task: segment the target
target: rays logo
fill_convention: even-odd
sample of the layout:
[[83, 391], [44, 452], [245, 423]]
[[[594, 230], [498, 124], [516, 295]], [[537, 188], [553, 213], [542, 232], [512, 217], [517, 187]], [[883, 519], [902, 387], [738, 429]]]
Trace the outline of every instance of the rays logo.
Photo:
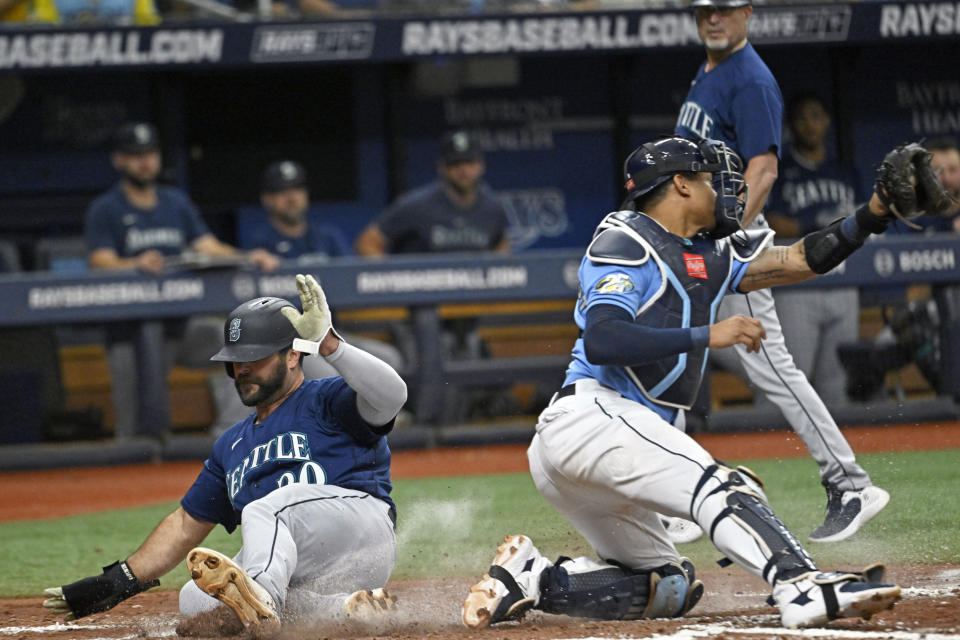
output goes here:
[[229, 334], [228, 338], [230, 342], [235, 342], [239, 340], [241, 331], [240, 326], [241, 322], [241, 318], [235, 318], [231, 320], [229, 328]]
[[634, 291], [635, 285], [627, 274], [623, 273], [616, 273], [607, 276], [600, 280], [595, 287], [596, 292], [603, 294], [625, 294]]

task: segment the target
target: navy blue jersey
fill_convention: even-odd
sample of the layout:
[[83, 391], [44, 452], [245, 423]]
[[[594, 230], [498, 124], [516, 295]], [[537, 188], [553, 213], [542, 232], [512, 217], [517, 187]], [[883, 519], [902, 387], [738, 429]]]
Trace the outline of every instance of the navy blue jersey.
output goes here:
[[230, 532], [239, 524], [241, 511], [249, 503], [280, 487], [293, 483], [327, 484], [362, 491], [393, 505], [391, 498], [390, 464], [391, 456], [385, 436], [374, 432], [358, 413], [356, 393], [339, 377], [306, 381], [260, 424], [255, 424], [256, 413], [233, 426], [218, 438], [197, 479], [180, 502], [186, 513], [202, 521], [221, 524]]
[[772, 150], [780, 154], [783, 102], [781, 92], [773, 75], [751, 45], [747, 43], [743, 48], [732, 54], [709, 72], [704, 72], [706, 62], [700, 68], [681, 108], [675, 130], [676, 134], [697, 140], [708, 138], [721, 140], [739, 154], [744, 161]]
[[445, 192], [442, 182], [437, 181], [401, 196], [376, 223], [389, 242], [389, 253], [439, 252], [492, 250], [502, 241], [506, 234], [509, 223], [506, 205], [488, 186], [480, 186], [475, 203], [465, 210], [452, 202]]
[[[579, 270], [580, 299], [575, 309], [575, 322], [582, 332], [586, 327], [586, 314], [595, 305], [615, 305], [627, 311], [635, 318], [659, 296], [667, 285], [665, 278], [676, 280], [675, 276], [663, 268], [658, 260], [650, 259], [637, 266], [595, 263], [585, 256], [582, 260]], [[650, 401], [631, 379], [626, 367], [591, 364], [585, 354], [583, 337], [576, 340], [572, 353], [572, 360], [567, 370], [564, 385], [568, 385], [579, 379], [592, 378], [615, 390], [625, 397], [645, 405], [669, 422], [675, 419], [677, 410]], [[738, 260], [731, 254], [728, 268], [722, 273], [705, 273], [697, 277], [726, 278], [724, 289], [734, 294], [749, 264]], [[716, 241], [698, 237], [694, 240], [677, 238], [693, 258], [718, 250]], [[716, 312], [714, 307], [711, 311], [711, 324]]]
[[270, 223], [266, 211], [259, 207], [259, 215], [246, 217], [248, 227], [239, 237], [241, 249], [249, 249], [262, 248], [284, 259], [295, 259], [302, 256], [335, 257], [349, 255], [351, 252], [349, 244], [343, 233], [334, 226], [309, 222], [305, 235], [298, 237], [292, 237], [280, 234]]
[[89, 251], [104, 248], [113, 249], [119, 257], [133, 257], [147, 250], [156, 250], [165, 255], [181, 254], [197, 238], [210, 233], [198, 210], [183, 191], [173, 187], [161, 185], [157, 186], [157, 203], [153, 209], [140, 209], [127, 200], [120, 183], [94, 200], [86, 212], [85, 235]]
[[789, 217], [797, 221], [799, 236], [822, 228], [837, 218], [853, 214], [860, 199], [858, 192], [858, 182], [855, 171], [832, 160], [828, 160], [815, 166], [791, 149], [786, 153], [781, 161], [778, 179], [771, 193], [767, 208], [771, 214]]

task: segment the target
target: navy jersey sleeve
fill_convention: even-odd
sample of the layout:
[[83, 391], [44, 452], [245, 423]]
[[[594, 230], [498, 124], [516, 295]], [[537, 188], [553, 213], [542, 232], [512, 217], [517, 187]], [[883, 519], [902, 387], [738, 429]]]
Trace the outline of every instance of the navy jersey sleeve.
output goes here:
[[402, 236], [413, 226], [413, 216], [409, 214], [408, 198], [403, 198], [390, 207], [377, 221], [377, 225], [383, 234], [391, 243], [395, 243]]
[[88, 251], [93, 251], [97, 249], [112, 249], [119, 254], [120, 250], [112, 230], [112, 208], [106, 198], [97, 198], [89, 207], [86, 214], [84, 233]]
[[174, 191], [175, 197], [182, 212], [182, 220], [185, 239], [187, 243], [191, 243], [198, 238], [211, 233], [197, 208], [191, 200], [185, 194]]
[[746, 165], [751, 158], [766, 153], [772, 149], [780, 156], [783, 103], [778, 87], [764, 83], [749, 83], [734, 94], [732, 111], [740, 155]]
[[348, 256], [352, 254], [352, 250], [349, 243], [341, 230], [333, 225], [319, 224], [311, 223], [310, 227], [313, 240], [311, 250], [332, 257]]
[[194, 483], [181, 500], [181, 505], [186, 512], [196, 519], [207, 522], [221, 524], [228, 532], [232, 532], [240, 522], [239, 513], [234, 509], [229, 500], [225, 482], [225, 474], [212, 457], [205, 461], [204, 466]]

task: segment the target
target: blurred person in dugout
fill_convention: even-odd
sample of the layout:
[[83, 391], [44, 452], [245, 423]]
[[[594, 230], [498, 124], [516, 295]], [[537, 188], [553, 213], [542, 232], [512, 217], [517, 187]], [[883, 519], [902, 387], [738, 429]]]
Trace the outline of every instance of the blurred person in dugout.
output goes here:
[[[192, 252], [201, 256], [236, 259], [237, 264], [249, 263], [265, 271], [274, 271], [279, 264], [279, 258], [259, 248], [245, 254], [217, 239], [209, 230], [196, 207], [181, 189], [156, 183], [161, 169], [160, 138], [154, 126], [143, 121], [122, 125], [115, 134], [111, 157], [112, 164], [120, 175], [118, 183], [93, 201], [86, 212], [85, 231], [89, 266], [94, 269], [137, 270], [152, 274], [162, 274], [176, 258]], [[138, 374], [135, 336], [138, 329], [136, 323], [112, 323], [107, 326], [107, 353], [111, 376], [111, 391], [115, 415], [115, 436], [125, 439], [138, 434], [142, 426], [151, 422], [149, 416], [139, 415], [140, 380]], [[164, 321], [166, 369], [173, 363], [194, 367], [209, 367], [208, 360], [221, 342], [222, 317], [199, 316], [194, 318]]]
[[[389, 254], [421, 253], [510, 252], [508, 232], [509, 218], [506, 203], [482, 180], [486, 169], [483, 151], [477, 141], [463, 131], [455, 131], [442, 139], [437, 165], [438, 179], [399, 196], [378, 219], [370, 223], [355, 240], [356, 254], [369, 257], [379, 257]], [[457, 358], [485, 357], [487, 349], [477, 334], [475, 320], [468, 319], [457, 321], [447, 320], [444, 324], [444, 347], [449, 357]]]
[[100, 23], [119, 24], [152, 25], [157, 24], [161, 21], [154, 0], [0, 0], [0, 22], [20, 22], [50, 24], [96, 24]]
[[[239, 222], [242, 226], [238, 235], [238, 246], [246, 251], [263, 250], [282, 259], [313, 269], [313, 273], [322, 280], [323, 274], [323, 263], [332, 258], [352, 255], [352, 250], [345, 236], [336, 226], [319, 222], [323, 215], [321, 209], [309, 201], [309, 178], [304, 166], [294, 160], [286, 159], [269, 164], [262, 173], [260, 189], [260, 205], [249, 209]], [[220, 376], [210, 378], [211, 387], [217, 409], [217, 417], [210, 430], [217, 436], [233, 424], [245, 418], [251, 410], [240, 401], [231, 379]], [[404, 370], [405, 360], [398, 349], [389, 343], [340, 331], [344, 341], [377, 357], [399, 372]], [[302, 364], [305, 379], [318, 379], [340, 375], [324, 358], [305, 358]], [[402, 412], [401, 422], [409, 420], [409, 416]]]
[[[858, 191], [859, 182], [853, 168], [842, 165], [826, 145], [831, 118], [824, 102], [814, 93], [804, 91], [787, 104], [786, 121], [792, 140], [780, 162], [779, 178], [771, 194], [767, 219], [779, 238], [798, 238], [824, 227], [838, 218], [852, 214], [865, 199]], [[857, 341], [859, 334], [859, 295], [856, 287], [828, 287], [802, 288], [784, 287], [773, 292], [787, 349], [822, 399], [831, 407], [847, 403], [847, 376], [836, 349], [840, 344]]]

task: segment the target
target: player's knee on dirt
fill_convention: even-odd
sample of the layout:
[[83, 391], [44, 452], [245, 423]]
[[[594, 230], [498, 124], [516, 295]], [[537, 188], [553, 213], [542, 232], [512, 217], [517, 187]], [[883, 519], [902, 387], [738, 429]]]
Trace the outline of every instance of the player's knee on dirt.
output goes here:
[[[747, 479], [746, 474], [718, 462], [705, 470], [694, 494], [692, 512], [716, 546], [742, 564], [754, 566], [769, 583], [792, 578], [803, 573], [816, 570], [813, 560], [799, 542], [772, 510], [755, 478]], [[723, 529], [720, 525], [725, 522], [733, 523], [738, 529]]]
[[685, 559], [685, 565], [667, 564], [651, 571], [633, 571], [624, 567], [599, 563], [583, 558], [576, 559], [560, 558], [554, 565], [542, 573], [540, 579], [540, 600], [537, 608], [550, 613], [606, 620], [625, 620], [682, 616], [698, 602], [703, 593], [703, 585], [694, 578], [693, 564]]

